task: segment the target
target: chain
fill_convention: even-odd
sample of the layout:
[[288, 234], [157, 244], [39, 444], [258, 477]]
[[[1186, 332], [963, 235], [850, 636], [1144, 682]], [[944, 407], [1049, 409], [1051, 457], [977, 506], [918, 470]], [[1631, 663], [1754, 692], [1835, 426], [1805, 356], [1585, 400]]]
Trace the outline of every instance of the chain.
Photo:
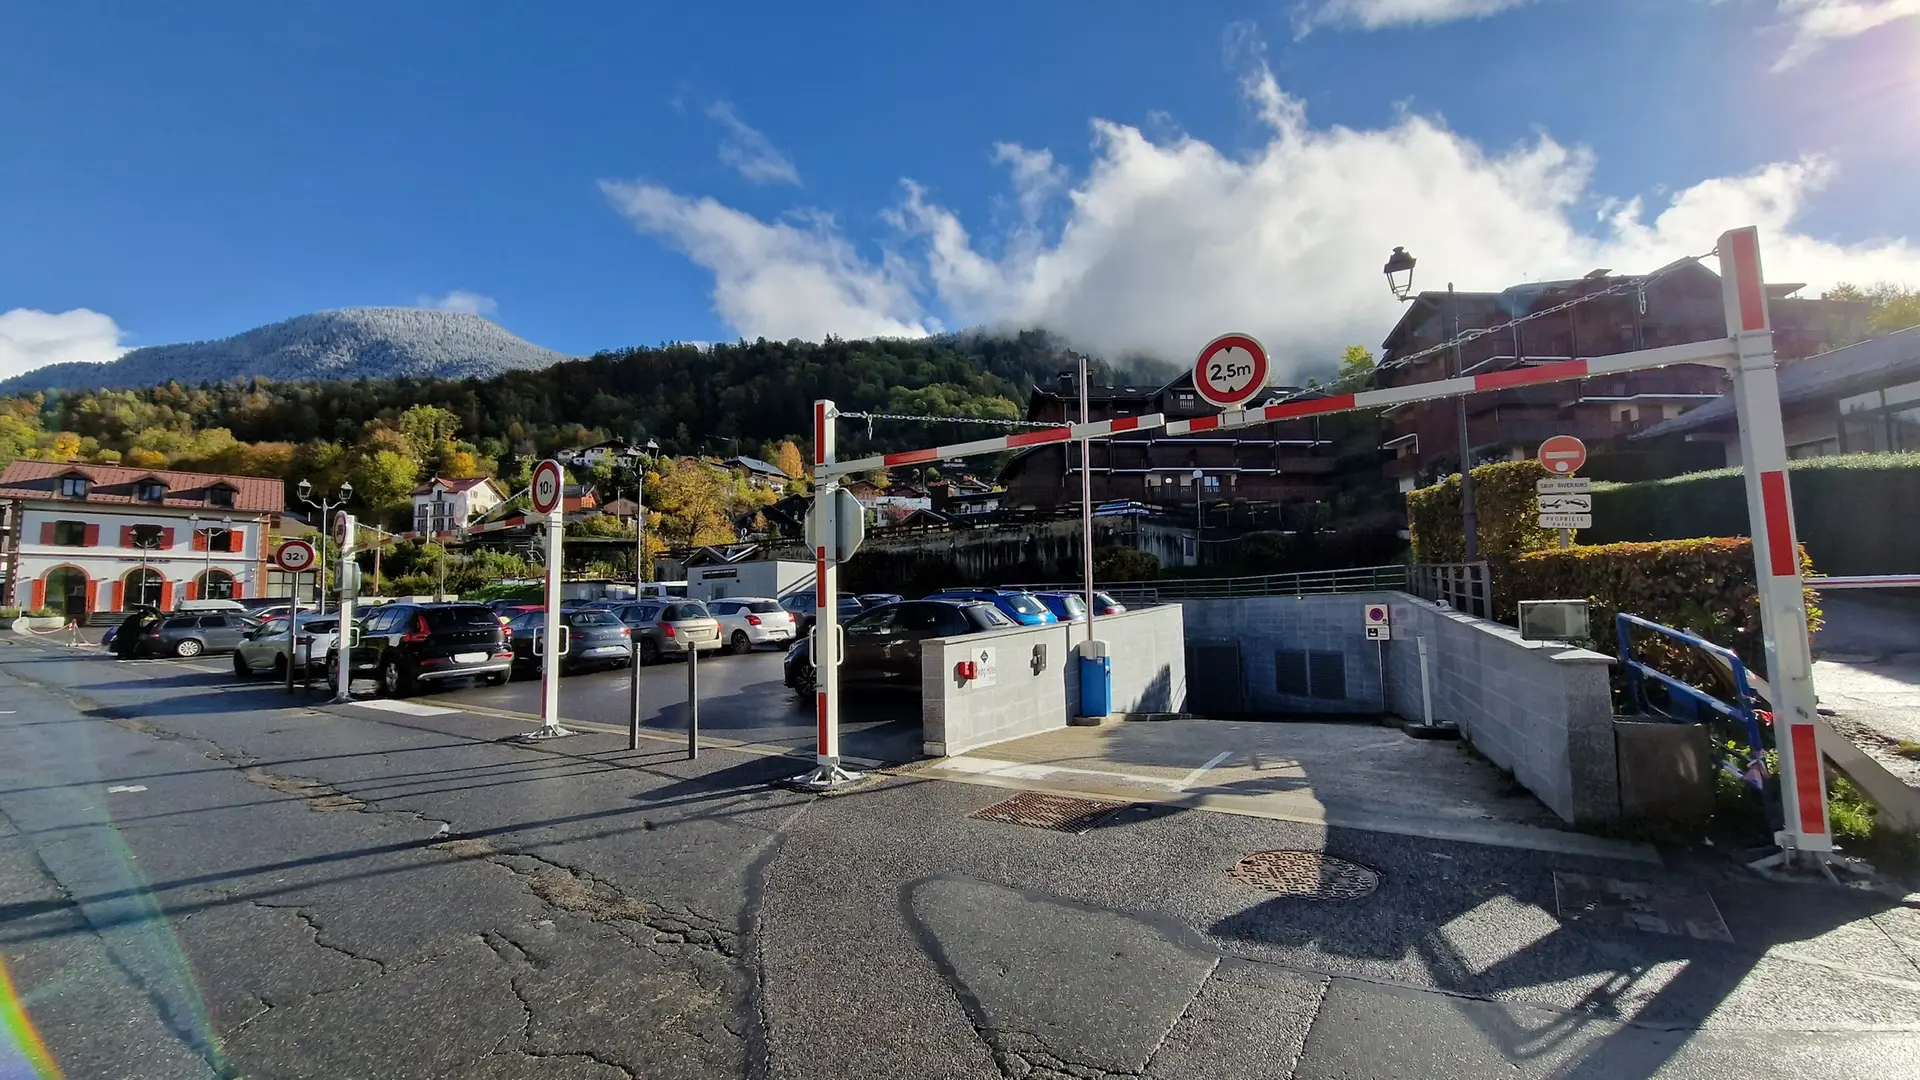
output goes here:
[[1508, 321], [1497, 326], [1464, 331], [1455, 337], [1431, 347], [1379, 365], [1377, 370], [1387, 370], [1407, 366], [1427, 357], [1493, 334], [1506, 332], [1519, 325], [1566, 311], [1581, 305], [1610, 296], [1637, 292], [1641, 313], [1645, 312], [1646, 288], [1678, 270], [1718, 254], [1718, 247], [1702, 255], [1682, 258], [1646, 276], [1629, 279], [1608, 287]]
[[865, 412], [839, 412], [836, 417], [844, 419], [863, 419], [867, 421], [867, 434], [870, 439], [873, 435], [873, 423], [877, 420], [890, 420], [935, 423], [952, 423], [986, 425], [1006, 427], [1053, 428], [1072, 427], [1071, 423], [1053, 422], [1042, 422], [949, 416], [931, 416], [875, 413]]

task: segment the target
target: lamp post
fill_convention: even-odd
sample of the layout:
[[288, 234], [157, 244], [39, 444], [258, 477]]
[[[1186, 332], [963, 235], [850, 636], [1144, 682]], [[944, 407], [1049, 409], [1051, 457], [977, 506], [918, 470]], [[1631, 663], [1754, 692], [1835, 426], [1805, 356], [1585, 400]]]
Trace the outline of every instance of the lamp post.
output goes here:
[[[313, 486], [309, 480], [304, 479], [297, 485], [296, 492], [301, 501], [319, 511], [319, 531], [321, 535], [321, 542], [315, 545], [319, 556], [316, 586], [319, 614], [325, 615], [326, 548], [325, 544], [330, 512], [345, 505], [350, 498], [353, 490], [350, 483], [343, 481], [338, 490], [336, 500], [321, 499], [317, 501], [312, 498]], [[298, 606], [297, 583], [291, 587], [290, 614], [297, 614]]]
[[1200, 562], [1199, 545], [1204, 524], [1202, 504], [1202, 498], [1204, 471], [1197, 468], [1192, 471], [1192, 479], [1195, 490], [1196, 520], [1196, 527], [1194, 557], [1194, 566], [1198, 566]]
[[[649, 438], [642, 447], [627, 442], [612, 454], [620, 464], [633, 470], [636, 509], [635, 520], [636, 539], [635, 600], [640, 598], [646, 575], [644, 528], [644, 469], [646, 461], [658, 453], [659, 447], [655, 439]], [[639, 749], [641, 721], [641, 700], [639, 692], [640, 638], [631, 637], [632, 655], [630, 659], [629, 696], [629, 750]], [[597, 448], [583, 452], [563, 451], [555, 456], [566, 464], [584, 463], [590, 465], [603, 459], [609, 451]]]
[[[1471, 444], [1465, 395], [1456, 395], [1454, 399], [1456, 425], [1458, 433], [1461, 480], [1461, 506], [1465, 563], [1477, 563], [1479, 554], [1475, 486], [1472, 475]], [[1403, 302], [1418, 299], [1411, 291], [1414, 268], [1417, 260], [1401, 247], [1395, 247], [1383, 271], [1396, 298]], [[1454, 283], [1449, 282], [1447, 288], [1452, 344], [1452, 377], [1460, 377], [1464, 370], [1460, 344], [1460, 315]]]

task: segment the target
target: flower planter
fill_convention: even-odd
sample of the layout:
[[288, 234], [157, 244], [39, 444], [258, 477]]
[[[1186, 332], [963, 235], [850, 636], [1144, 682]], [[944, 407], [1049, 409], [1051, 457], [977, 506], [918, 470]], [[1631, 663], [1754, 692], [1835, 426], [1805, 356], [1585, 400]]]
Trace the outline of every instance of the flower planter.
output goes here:
[[42, 633], [59, 630], [65, 627], [68, 620], [64, 617], [57, 616], [53, 617], [24, 617], [16, 619], [12, 625], [12, 629], [17, 633], [37, 632]]

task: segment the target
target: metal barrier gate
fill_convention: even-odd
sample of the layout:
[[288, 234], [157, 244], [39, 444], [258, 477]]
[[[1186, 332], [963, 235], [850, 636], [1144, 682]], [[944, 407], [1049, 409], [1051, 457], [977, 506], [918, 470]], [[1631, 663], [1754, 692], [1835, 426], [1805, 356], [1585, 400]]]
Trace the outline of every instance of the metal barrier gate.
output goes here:
[[[1162, 414], [1124, 417], [842, 461], [835, 454], [836, 404], [824, 399], [814, 404], [815, 553], [817, 614], [814, 657], [837, 656], [818, 645], [838, 642], [838, 555], [829, 538], [836, 536], [835, 499], [839, 478], [867, 471], [1070, 441], [1105, 439], [1124, 431], [1159, 430], [1170, 436], [1243, 428], [1272, 422], [1688, 363], [1723, 365], [1732, 376], [1752, 533], [1766, 657], [1773, 684], [1784, 826], [1776, 836], [1782, 861], [1832, 851], [1819, 744], [1809, 636], [1795, 534], [1775, 354], [1756, 227], [1723, 232], [1717, 245], [1727, 337], [1612, 355], [1560, 361], [1391, 388], [1291, 401], [1171, 422]], [[839, 675], [836, 663], [817, 663], [817, 768], [795, 782], [814, 790], [832, 789], [858, 778], [842, 768], [839, 741]]]

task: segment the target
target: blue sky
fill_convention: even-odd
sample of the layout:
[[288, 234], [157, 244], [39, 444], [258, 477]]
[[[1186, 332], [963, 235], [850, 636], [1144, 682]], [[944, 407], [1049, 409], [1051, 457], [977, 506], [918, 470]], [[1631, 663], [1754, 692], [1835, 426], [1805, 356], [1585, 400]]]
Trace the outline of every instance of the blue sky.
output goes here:
[[59, 359], [106, 359], [128, 346], [217, 337], [324, 307], [444, 304], [484, 314], [533, 342], [572, 353], [657, 341], [925, 332], [971, 325], [1047, 325], [1100, 352], [1182, 356], [1225, 329], [1253, 330], [1292, 368], [1323, 366], [1344, 340], [1377, 341], [1395, 316], [1378, 268], [1396, 242], [1421, 257], [1422, 284], [1489, 288], [1603, 266], [1636, 271], [1708, 249], [1722, 228], [1760, 223], [1772, 279], [1920, 281], [1920, 226], [1920, 0], [1355, 0], [801, 5], [740, 0], [720, 12], [657, 3], [5, 3], [0, 23], [0, 376]]

